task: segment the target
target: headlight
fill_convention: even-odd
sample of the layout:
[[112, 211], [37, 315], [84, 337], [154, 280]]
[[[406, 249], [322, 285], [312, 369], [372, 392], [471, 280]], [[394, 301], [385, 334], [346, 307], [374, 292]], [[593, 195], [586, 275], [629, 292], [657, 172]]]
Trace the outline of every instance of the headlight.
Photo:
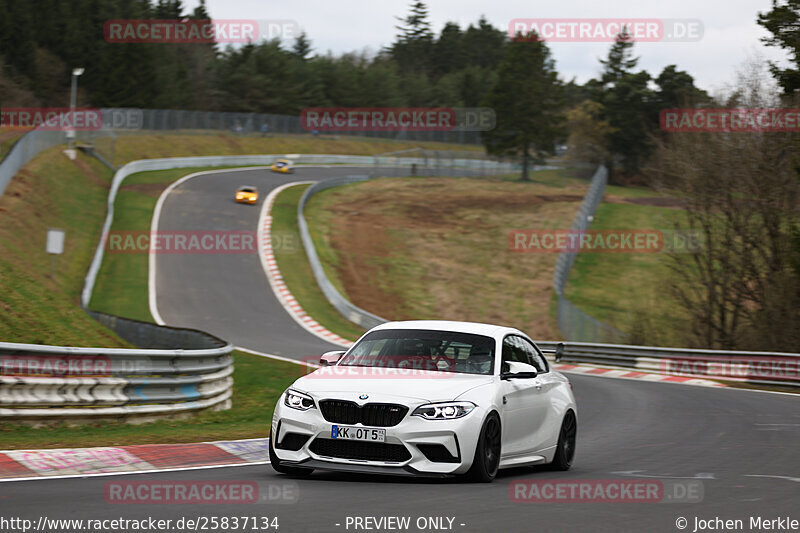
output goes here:
[[304, 411], [315, 407], [314, 400], [306, 394], [289, 389], [286, 393], [284, 403], [288, 407]]
[[419, 416], [428, 420], [442, 420], [455, 419], [463, 417], [470, 413], [477, 405], [466, 401], [459, 402], [447, 402], [427, 404], [417, 407], [412, 414], [412, 416]]

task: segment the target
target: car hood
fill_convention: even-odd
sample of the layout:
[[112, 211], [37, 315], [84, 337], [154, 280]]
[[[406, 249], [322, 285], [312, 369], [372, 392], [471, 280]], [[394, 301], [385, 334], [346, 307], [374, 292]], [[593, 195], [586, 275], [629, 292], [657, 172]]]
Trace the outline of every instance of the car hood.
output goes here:
[[364, 401], [358, 396], [369, 395], [369, 401], [387, 401], [406, 398], [430, 402], [453, 400], [470, 389], [493, 382], [493, 376], [416, 370], [412, 372], [401, 369], [388, 369], [334, 366], [321, 368], [310, 374], [299, 378], [292, 387], [302, 392], [306, 392], [318, 398], [331, 396], [337, 398], [358, 401]]

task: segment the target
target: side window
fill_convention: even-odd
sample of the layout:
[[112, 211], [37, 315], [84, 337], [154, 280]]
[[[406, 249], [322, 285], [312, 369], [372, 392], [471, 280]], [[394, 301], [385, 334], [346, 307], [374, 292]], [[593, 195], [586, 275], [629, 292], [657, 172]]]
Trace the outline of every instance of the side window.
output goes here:
[[533, 366], [535, 366], [540, 373], [548, 372], [548, 366], [546, 361], [542, 354], [537, 347], [527, 340], [521, 337], [517, 337], [524, 349]]
[[502, 363], [505, 363], [509, 361], [515, 361], [515, 347], [513, 341], [513, 337], [509, 336], [506, 336], [503, 341], [502, 352]]
[[514, 335], [510, 335], [505, 337], [503, 344], [502, 362], [512, 361], [524, 363], [528, 364], [532, 364], [524, 346], [521, 341], [522, 339]]

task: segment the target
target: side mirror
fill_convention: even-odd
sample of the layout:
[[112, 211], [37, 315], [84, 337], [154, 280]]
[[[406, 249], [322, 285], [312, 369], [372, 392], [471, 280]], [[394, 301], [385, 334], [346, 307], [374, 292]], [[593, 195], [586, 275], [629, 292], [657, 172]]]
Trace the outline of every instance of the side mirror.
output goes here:
[[565, 344], [563, 342], [559, 342], [556, 346], [555, 351], [555, 356], [554, 358], [555, 362], [560, 362], [563, 357], [564, 352], [565, 348]]
[[332, 351], [324, 353], [320, 358], [319, 363], [322, 366], [332, 366], [336, 364], [341, 358], [346, 351], [342, 350], [340, 351]]
[[503, 370], [500, 376], [502, 380], [519, 379], [532, 379], [537, 377], [538, 373], [537, 369], [531, 365], [518, 362], [508, 361], [510, 362], [503, 363]]

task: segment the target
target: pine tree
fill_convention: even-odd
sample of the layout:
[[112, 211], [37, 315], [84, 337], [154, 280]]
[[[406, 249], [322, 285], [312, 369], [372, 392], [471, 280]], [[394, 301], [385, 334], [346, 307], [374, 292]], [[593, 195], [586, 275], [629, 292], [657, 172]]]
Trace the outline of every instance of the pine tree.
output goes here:
[[312, 50], [311, 45], [311, 41], [308, 39], [305, 31], [303, 31], [296, 39], [292, 49], [294, 54], [299, 58], [304, 61], [308, 59], [308, 57]]
[[562, 108], [563, 104], [562, 85], [559, 81], [547, 44], [535, 38], [512, 42], [508, 46], [505, 57], [498, 67], [498, 80], [490, 91], [485, 104], [494, 109], [496, 116], [496, 125], [494, 129], [483, 133], [482, 137], [488, 152], [497, 155], [519, 155], [522, 159], [522, 181], [528, 181], [528, 169], [532, 158], [541, 159], [553, 150], [556, 140], [564, 134]]
[[401, 32], [397, 37], [395, 42], [389, 49], [389, 53], [399, 66], [402, 73], [414, 70], [418, 72], [426, 72], [430, 64], [433, 50], [433, 36], [428, 19], [428, 9], [424, 2], [419, 0], [411, 4], [410, 13], [404, 18], [395, 17], [404, 25], [394, 27]]

